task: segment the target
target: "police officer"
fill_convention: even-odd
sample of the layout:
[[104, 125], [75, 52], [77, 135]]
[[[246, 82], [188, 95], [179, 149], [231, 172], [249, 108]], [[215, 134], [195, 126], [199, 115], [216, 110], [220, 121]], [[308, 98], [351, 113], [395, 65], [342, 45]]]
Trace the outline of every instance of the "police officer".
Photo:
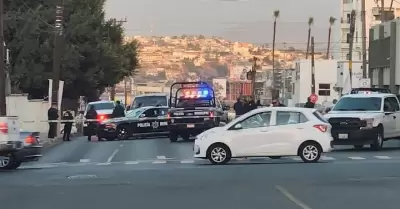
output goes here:
[[113, 110], [112, 115], [113, 118], [125, 117], [125, 110], [123, 106], [121, 105], [120, 101], [116, 101], [116, 105]]
[[53, 139], [57, 134], [57, 122], [54, 122], [55, 119], [56, 121], [59, 117], [58, 113], [57, 106], [56, 104], [52, 104], [48, 111], [48, 120], [52, 122], [49, 122], [49, 126], [48, 137], [49, 139]]
[[[97, 121], [89, 121], [88, 124], [87, 128], [89, 133], [88, 134], [88, 141], [91, 141], [91, 136], [94, 135], [97, 128]], [[87, 113], [86, 115], [86, 119], [91, 120], [96, 120], [97, 118], [97, 113], [95, 109], [94, 110], [94, 106], [90, 106], [90, 108]]]
[[63, 140], [66, 141], [70, 141], [70, 136], [72, 128], [73, 121], [70, 121], [74, 119], [73, 115], [70, 110], [68, 110], [64, 112], [63, 116], [63, 120], [67, 120], [69, 122], [64, 122], [64, 127]]

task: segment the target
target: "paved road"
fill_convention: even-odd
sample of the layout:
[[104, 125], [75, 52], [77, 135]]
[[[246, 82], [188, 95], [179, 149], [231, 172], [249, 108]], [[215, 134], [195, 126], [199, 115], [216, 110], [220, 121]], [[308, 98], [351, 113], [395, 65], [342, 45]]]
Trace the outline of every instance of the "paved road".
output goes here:
[[202, 209], [206, 208], [247, 209], [269, 208], [278, 209], [374, 209], [378, 208], [399, 209], [400, 179], [400, 151], [395, 147], [400, 147], [400, 142], [390, 142], [390, 148], [380, 152], [345, 150], [329, 153], [325, 158], [324, 163], [312, 164], [300, 163], [297, 159], [267, 160], [260, 159], [254, 162], [244, 160], [223, 166], [213, 166], [204, 161], [192, 162], [192, 143], [186, 142], [172, 144], [166, 139], [147, 139], [132, 141], [98, 142], [88, 142], [82, 139], [59, 145], [47, 152], [40, 162], [25, 165], [18, 171], [0, 173], [0, 206], [10, 209], [30, 208], [35, 209], [71, 208], [122, 209], [141, 208], [145, 209], [164, 208], [183, 208]]

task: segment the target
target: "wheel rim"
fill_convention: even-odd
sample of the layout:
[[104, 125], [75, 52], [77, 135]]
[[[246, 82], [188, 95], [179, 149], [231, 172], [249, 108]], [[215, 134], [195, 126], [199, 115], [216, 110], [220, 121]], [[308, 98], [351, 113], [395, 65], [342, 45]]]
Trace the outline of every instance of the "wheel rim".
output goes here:
[[377, 143], [380, 147], [381, 146], [383, 142], [382, 135], [379, 133], [378, 132], [377, 139]]
[[227, 153], [226, 150], [220, 147], [218, 147], [214, 148], [211, 152], [211, 157], [213, 161], [219, 163], [223, 162], [226, 158], [227, 157]]
[[127, 134], [127, 129], [125, 128], [120, 128], [118, 132], [118, 137], [121, 138], [125, 138]]
[[6, 156], [0, 156], [0, 168], [4, 168], [5, 167], [9, 164], [10, 160], [10, 157]]
[[311, 161], [316, 159], [319, 153], [319, 151], [317, 147], [313, 145], [310, 145], [306, 146], [303, 150], [303, 156], [306, 160]]

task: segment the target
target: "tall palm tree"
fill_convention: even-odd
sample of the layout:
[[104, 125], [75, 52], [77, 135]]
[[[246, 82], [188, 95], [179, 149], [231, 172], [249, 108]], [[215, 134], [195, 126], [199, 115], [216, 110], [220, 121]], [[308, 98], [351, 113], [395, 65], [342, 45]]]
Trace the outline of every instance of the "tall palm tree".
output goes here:
[[314, 22], [314, 18], [313, 17], [309, 17], [308, 24], [308, 33], [307, 48], [306, 55], [306, 59], [308, 59], [310, 45], [311, 33], [311, 28]]
[[[278, 10], [274, 10], [276, 11], [273, 11], [274, 20], [273, 37], [272, 56], [272, 63], [273, 81], [273, 89], [275, 89], [275, 84], [276, 86], [275, 79], [275, 51], [276, 37], [276, 33], [277, 19], [278, 19], [280, 15], [280, 11]], [[273, 91], [272, 96], [274, 98], [276, 97], [275, 92], [276, 91]]]
[[332, 27], [336, 20], [337, 19], [331, 16], [329, 19], [329, 24], [328, 37], [328, 41], [327, 50], [326, 59], [329, 59], [330, 48], [331, 44], [331, 37]]

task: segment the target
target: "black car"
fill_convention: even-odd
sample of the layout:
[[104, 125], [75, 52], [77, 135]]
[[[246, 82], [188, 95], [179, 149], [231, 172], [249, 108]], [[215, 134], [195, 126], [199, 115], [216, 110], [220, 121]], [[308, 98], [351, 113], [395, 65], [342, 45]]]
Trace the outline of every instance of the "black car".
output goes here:
[[[227, 122], [227, 114], [224, 110], [228, 110], [227, 106], [223, 107], [216, 100], [213, 89], [206, 82], [180, 82], [172, 84], [170, 92], [170, 102], [169, 100], [170, 108], [168, 114], [170, 118], [169, 129], [169, 137], [171, 142], [176, 142], [179, 136], [185, 140], [189, 140], [191, 136], [195, 136], [206, 130], [219, 126], [220, 122]], [[175, 90], [174, 88], [175, 86], [180, 86]], [[175, 91], [175, 95], [171, 94]]]
[[153, 107], [150, 106], [146, 107], [138, 108], [127, 113], [126, 117], [110, 119], [102, 122], [98, 125], [97, 132], [97, 137], [100, 139], [105, 139], [109, 141], [116, 140], [114, 139], [125, 140], [134, 137], [168, 135], [168, 120], [167, 115], [168, 111], [168, 107], [163, 106], [161, 107]]

